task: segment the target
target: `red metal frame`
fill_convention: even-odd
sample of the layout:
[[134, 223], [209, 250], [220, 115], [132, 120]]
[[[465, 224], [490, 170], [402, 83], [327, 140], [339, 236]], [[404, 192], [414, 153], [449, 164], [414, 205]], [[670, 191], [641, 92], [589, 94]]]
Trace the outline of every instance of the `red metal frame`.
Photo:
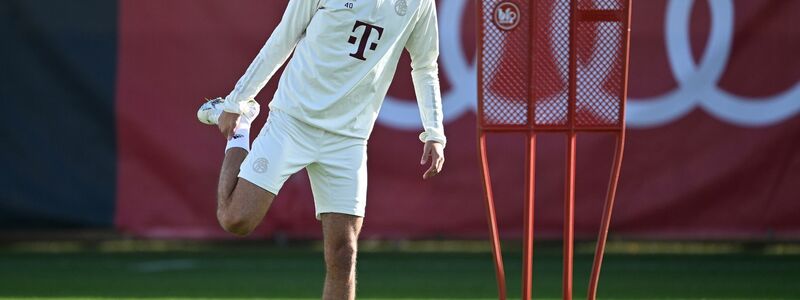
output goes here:
[[[566, 134], [566, 160], [563, 239], [563, 299], [572, 299], [573, 287], [574, 221], [575, 188], [576, 138], [578, 132], [604, 132], [616, 134], [616, 146], [610, 178], [604, 206], [587, 294], [589, 300], [596, 299], [603, 254], [605, 249], [622, 161], [625, 139], [625, 104], [627, 97], [631, 4], [631, 0], [620, 0], [622, 8], [617, 10], [597, 9], [579, 9], [577, 0], [569, 0], [569, 38], [568, 95], [567, 122], [566, 126], [538, 126], [535, 121], [534, 86], [529, 84], [526, 125], [512, 124], [488, 124], [485, 118], [485, 76], [483, 67], [485, 38], [484, 26], [494, 26], [484, 19], [486, 7], [483, 3], [479, 4], [478, 15], [479, 24], [478, 37], [478, 83], [479, 89], [478, 114], [478, 147], [492, 249], [496, 270], [499, 299], [506, 299], [506, 284], [494, 198], [492, 190], [487, 153], [486, 134], [496, 132], [526, 132], [526, 186], [525, 190], [522, 282], [522, 299], [531, 299], [532, 291], [532, 267], [534, 232], [534, 205], [536, 134], [542, 132], [557, 132]], [[617, 124], [592, 126], [576, 124], [576, 117], [578, 74], [577, 46], [578, 26], [579, 22], [614, 22], [622, 24], [622, 40], [621, 63], [622, 83], [617, 93], [620, 99]], [[530, 18], [534, 18], [536, 6], [531, 4], [528, 13]], [[495, 3], [494, 8], [502, 1], [496, 0], [480, 0]], [[529, 80], [533, 82], [534, 71], [529, 71]], [[533, 54], [529, 54], [531, 70], [533, 65]], [[530, 30], [530, 40], [534, 39], [534, 31]], [[537, 24], [530, 20], [530, 26]]]

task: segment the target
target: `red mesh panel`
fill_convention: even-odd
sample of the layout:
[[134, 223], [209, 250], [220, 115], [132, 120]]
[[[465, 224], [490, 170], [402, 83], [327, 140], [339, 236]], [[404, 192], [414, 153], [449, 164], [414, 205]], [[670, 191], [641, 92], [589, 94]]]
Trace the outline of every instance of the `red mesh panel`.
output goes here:
[[592, 9], [609, 10], [623, 10], [625, 5], [627, 1], [619, 0], [577, 0], [577, 6], [578, 10], [588, 10]]
[[621, 45], [622, 35], [621, 29], [622, 25], [618, 23], [606, 22], [593, 23], [579, 22], [576, 43], [580, 54], [577, 68], [576, 111], [575, 117], [576, 127], [597, 126], [614, 126], [620, 123], [621, 102], [622, 72], [620, 57], [617, 53], [622, 51]]
[[576, 90], [575, 121], [576, 129], [600, 127], [612, 127], [621, 125], [623, 76], [623, 48], [624, 42], [623, 3], [618, 0], [582, 0], [577, 2], [579, 12], [591, 11], [579, 15], [576, 30], [575, 48], [578, 56]]
[[535, 127], [568, 127], [568, 75], [569, 53], [569, 25], [570, 11], [569, 0], [541, 0], [535, 1], [534, 24], [534, 42], [532, 54], [534, 58], [533, 80], [534, 94], [533, 98], [535, 118]]
[[[528, 106], [530, 78], [529, 73], [529, 66], [530, 58], [528, 54], [530, 36], [529, 32], [528, 1], [510, 1], [488, 0], [482, 2], [482, 24], [483, 43], [480, 49], [482, 60], [480, 64], [482, 80], [482, 125], [487, 126], [519, 126], [526, 127], [528, 123]], [[496, 16], [498, 5], [502, 2], [509, 2], [515, 4], [519, 10], [519, 22], [515, 28], [508, 30], [498, 27], [493, 21]]]
[[[479, 49], [481, 56], [479, 64], [481, 80], [480, 93], [481, 125], [485, 128], [523, 128], [549, 130], [579, 130], [621, 128], [623, 117], [624, 63], [626, 43], [625, 38], [626, 0], [574, 0], [576, 13], [573, 17], [569, 0], [508, 1], [498, 0], [483, 0], [481, 4], [481, 26], [482, 42]], [[511, 2], [519, 8], [521, 20], [515, 28], [511, 29], [498, 27], [496, 19], [499, 7]], [[570, 99], [570, 54], [575, 55], [574, 77], [574, 99]], [[571, 18], [574, 18], [574, 38], [570, 37]]]

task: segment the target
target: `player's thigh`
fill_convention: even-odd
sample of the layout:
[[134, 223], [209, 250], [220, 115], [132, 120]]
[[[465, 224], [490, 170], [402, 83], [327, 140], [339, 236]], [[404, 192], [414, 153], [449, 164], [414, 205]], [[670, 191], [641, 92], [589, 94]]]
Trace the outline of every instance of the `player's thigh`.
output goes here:
[[250, 152], [242, 163], [240, 168], [239, 177], [274, 195], [278, 194], [283, 185], [290, 176], [306, 166], [314, 159], [313, 145], [309, 145], [309, 141], [313, 141], [313, 137], [299, 128], [295, 121], [280, 111], [271, 111], [266, 124], [254, 141]]
[[323, 150], [320, 158], [315, 162], [309, 165], [307, 169], [314, 197], [317, 218], [321, 219], [321, 214], [336, 213], [363, 217], [365, 213], [367, 188], [366, 149], [366, 142], [350, 141], [344, 140], [337, 148]]
[[240, 178], [231, 196], [230, 201], [227, 206], [226, 213], [234, 215], [241, 219], [252, 221], [260, 221], [264, 216], [275, 198], [274, 194], [245, 179]]

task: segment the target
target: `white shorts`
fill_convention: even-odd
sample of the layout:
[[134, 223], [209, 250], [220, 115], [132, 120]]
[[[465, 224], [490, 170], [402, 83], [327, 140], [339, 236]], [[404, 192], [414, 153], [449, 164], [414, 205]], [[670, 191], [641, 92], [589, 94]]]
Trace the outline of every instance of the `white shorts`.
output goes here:
[[367, 140], [340, 135], [307, 124], [279, 110], [271, 110], [266, 123], [252, 145], [252, 149], [240, 167], [240, 177], [276, 195], [289, 177], [303, 168], [307, 168], [315, 203], [316, 216], [318, 220], [321, 213], [339, 213], [364, 217], [365, 212], [367, 179]]

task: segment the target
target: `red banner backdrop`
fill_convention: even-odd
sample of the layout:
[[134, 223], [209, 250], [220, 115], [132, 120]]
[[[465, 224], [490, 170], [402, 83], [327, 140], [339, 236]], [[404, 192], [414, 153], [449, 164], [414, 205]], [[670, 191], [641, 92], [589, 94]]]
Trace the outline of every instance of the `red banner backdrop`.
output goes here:
[[[800, 60], [800, 28], [793, 24], [800, 15], [799, 1], [698, 1], [656, 0], [634, 2], [629, 113], [629, 132], [611, 235], [640, 238], [718, 239], [741, 238], [800, 238]], [[120, 7], [120, 46], [116, 105], [119, 154], [116, 225], [123, 231], [145, 237], [227, 238], [215, 220], [215, 186], [225, 142], [214, 128], [197, 123], [194, 112], [203, 98], [226, 95], [278, 23], [286, 2], [262, 1], [122, 0]], [[483, 238], [488, 236], [477, 161], [475, 129], [474, 1], [442, 0], [438, 1], [442, 42], [441, 66], [449, 142], [444, 173], [429, 182], [421, 179], [419, 128], [407, 57], [403, 58], [369, 145], [369, 197], [363, 237], [369, 238]], [[608, 136], [579, 135], [576, 234], [586, 237], [595, 235], [610, 168], [613, 144]], [[506, 237], [519, 237], [522, 228], [523, 138], [512, 134], [491, 137], [489, 151], [501, 230]], [[561, 230], [563, 183], [563, 136], [544, 136], [538, 148], [536, 226], [538, 236], [559, 237]], [[316, 238], [320, 236], [307, 177], [301, 172], [289, 179], [254, 237], [282, 234], [296, 238]], [[277, 76], [257, 98], [264, 108], [276, 89]], [[264, 121], [263, 114], [256, 123], [258, 129]]]

